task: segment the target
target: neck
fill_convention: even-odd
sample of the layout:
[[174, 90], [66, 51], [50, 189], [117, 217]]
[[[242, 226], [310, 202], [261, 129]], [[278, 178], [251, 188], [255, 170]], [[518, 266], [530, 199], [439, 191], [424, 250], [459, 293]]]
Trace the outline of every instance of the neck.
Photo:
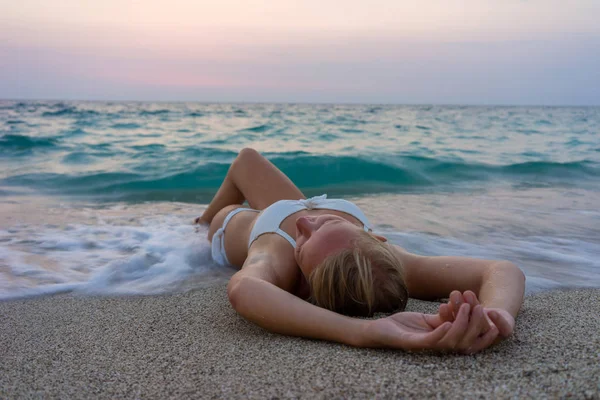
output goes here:
[[309, 298], [310, 294], [310, 286], [307, 280], [304, 275], [300, 270], [299, 272], [299, 277], [295, 292], [296, 296], [297, 296], [305, 300]]

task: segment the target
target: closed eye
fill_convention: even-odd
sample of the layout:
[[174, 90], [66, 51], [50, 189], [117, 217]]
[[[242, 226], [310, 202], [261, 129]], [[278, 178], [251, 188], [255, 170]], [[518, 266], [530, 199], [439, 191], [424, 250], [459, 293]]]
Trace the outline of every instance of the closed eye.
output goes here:
[[336, 219], [332, 219], [327, 221], [318, 228], [319, 229], [324, 226], [327, 225], [343, 222], [344, 222], [344, 220]]

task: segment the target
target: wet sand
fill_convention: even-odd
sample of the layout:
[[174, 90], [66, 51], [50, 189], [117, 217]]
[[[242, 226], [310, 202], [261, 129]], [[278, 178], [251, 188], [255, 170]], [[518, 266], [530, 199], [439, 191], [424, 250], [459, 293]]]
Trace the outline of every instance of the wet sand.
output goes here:
[[[229, 306], [223, 285], [181, 294], [139, 297], [80, 297], [68, 295], [0, 302], [0, 398], [329, 398], [559, 398], [600, 399], [600, 290], [551, 291], [528, 296], [518, 320], [515, 335], [501, 344], [475, 356], [411, 354], [400, 351], [353, 348], [338, 344], [271, 334], [245, 321]], [[411, 300], [410, 311], [433, 312], [438, 304]]]

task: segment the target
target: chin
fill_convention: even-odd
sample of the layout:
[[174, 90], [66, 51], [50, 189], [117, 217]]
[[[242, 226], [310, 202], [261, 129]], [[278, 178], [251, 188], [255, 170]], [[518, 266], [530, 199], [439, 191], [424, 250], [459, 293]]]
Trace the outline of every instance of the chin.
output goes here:
[[310, 274], [310, 269], [305, 268], [299, 265], [299, 267], [301, 271], [303, 276], [308, 280], [308, 278]]

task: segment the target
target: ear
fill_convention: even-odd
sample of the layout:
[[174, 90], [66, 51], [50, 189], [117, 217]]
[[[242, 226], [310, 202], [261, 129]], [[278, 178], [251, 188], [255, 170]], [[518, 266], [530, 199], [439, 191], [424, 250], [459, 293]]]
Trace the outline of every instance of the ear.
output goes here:
[[382, 242], [386, 242], [388, 241], [386, 237], [379, 235], [371, 233], [371, 235], [377, 239]]

